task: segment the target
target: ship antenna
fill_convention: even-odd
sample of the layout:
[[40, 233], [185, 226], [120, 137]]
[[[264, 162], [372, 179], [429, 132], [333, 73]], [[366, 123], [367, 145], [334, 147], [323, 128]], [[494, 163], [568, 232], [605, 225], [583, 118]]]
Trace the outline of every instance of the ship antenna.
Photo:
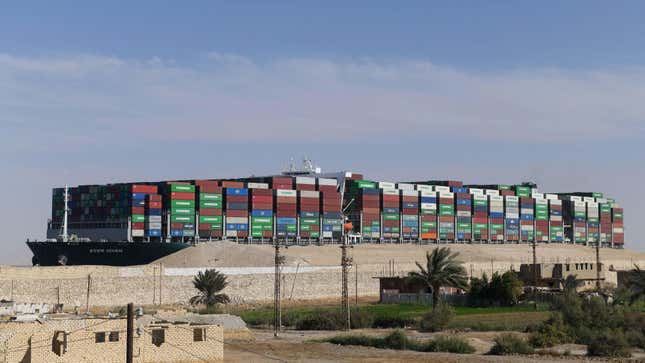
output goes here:
[[68, 209], [69, 211], [68, 205], [69, 197], [67, 184], [66, 183], [64, 190], [64, 208], [63, 227], [62, 238], [63, 242], [68, 242]]
[[303, 161], [303, 167], [305, 172], [311, 173], [315, 172], [315, 168], [314, 168], [312, 160], [306, 156], [304, 156]]

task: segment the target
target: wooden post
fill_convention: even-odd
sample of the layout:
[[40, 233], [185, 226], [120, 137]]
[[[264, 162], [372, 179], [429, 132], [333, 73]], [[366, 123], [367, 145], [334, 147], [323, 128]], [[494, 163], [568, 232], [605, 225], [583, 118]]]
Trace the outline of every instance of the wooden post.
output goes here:
[[133, 303], [129, 303], [127, 306], [127, 331], [126, 354], [126, 363], [133, 363], [133, 340], [134, 320]]
[[88, 274], [87, 283], [86, 305], [86, 314], [89, 314], [90, 299], [91, 283], [91, 274]]

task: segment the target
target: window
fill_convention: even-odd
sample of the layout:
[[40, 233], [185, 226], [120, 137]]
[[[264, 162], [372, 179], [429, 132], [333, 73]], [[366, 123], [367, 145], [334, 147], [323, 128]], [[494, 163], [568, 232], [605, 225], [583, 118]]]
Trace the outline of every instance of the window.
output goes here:
[[575, 266], [575, 270], [578, 270], [578, 265], [576, 262]]
[[590, 264], [590, 269], [593, 270], [593, 264]]
[[106, 333], [104, 332], [98, 332], [96, 333], [95, 334], [95, 343], [104, 343], [106, 340]]
[[566, 264], [566, 271], [570, 271], [570, 264]]
[[112, 342], [118, 342], [119, 340], [119, 332], [117, 331], [112, 331], [114, 332], [110, 332], [109, 337], [109, 341]]
[[206, 329], [204, 328], [194, 328], [193, 331], [193, 341], [196, 342], [201, 342], [206, 340], [205, 335], [206, 337]]
[[165, 330], [163, 329], [153, 329], [152, 332], [152, 342], [155, 346], [160, 347], [165, 341]]

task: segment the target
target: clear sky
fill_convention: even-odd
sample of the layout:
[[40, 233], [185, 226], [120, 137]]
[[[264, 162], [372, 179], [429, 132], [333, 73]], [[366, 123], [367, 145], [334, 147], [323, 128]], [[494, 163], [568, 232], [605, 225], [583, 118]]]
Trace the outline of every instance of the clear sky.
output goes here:
[[511, 183], [535, 180], [543, 191], [601, 191], [618, 199], [625, 208], [627, 247], [645, 250], [643, 218], [645, 146], [645, 27], [643, 2], [566, 1], [562, 2], [460, 1], [268, 2], [72, 1], [4, 2], [0, 16], [0, 174], [2, 183], [0, 263], [28, 264], [30, 255], [23, 243], [26, 238], [43, 238], [51, 206], [52, 186], [177, 178], [228, 177], [278, 172], [293, 158], [309, 155], [325, 170], [352, 169], [378, 180], [459, 178], [467, 182]]

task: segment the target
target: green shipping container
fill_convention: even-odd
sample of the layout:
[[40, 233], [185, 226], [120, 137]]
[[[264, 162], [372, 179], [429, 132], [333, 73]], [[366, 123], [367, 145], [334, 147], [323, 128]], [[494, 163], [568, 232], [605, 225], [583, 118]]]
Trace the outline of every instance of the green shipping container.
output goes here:
[[222, 216], [200, 216], [199, 218], [199, 222], [201, 223], [210, 224], [221, 224], [222, 222]]
[[310, 232], [310, 237], [313, 238], [319, 238], [320, 234], [319, 235], [319, 231], [312, 231], [314, 232]]
[[172, 208], [171, 211], [171, 215], [193, 215], [195, 214], [195, 210], [194, 209], [186, 208]]
[[172, 200], [171, 203], [171, 208], [195, 208], [195, 201], [193, 200]]
[[200, 193], [199, 197], [200, 199], [200, 201], [223, 201], [222, 194], [214, 194], [204, 193]]
[[515, 186], [516, 195], [519, 197], [531, 197], [531, 189], [530, 187], [520, 186]]
[[399, 215], [397, 214], [383, 214], [383, 220], [399, 220]]
[[171, 215], [171, 223], [194, 223], [195, 219], [194, 220], [194, 215], [191, 216], [187, 215]]
[[429, 228], [436, 228], [437, 225], [436, 222], [428, 221], [423, 221], [422, 223], [422, 227]]
[[272, 217], [251, 217], [251, 221], [252, 225], [261, 224], [273, 224], [273, 220]]
[[199, 202], [200, 209], [208, 208], [213, 209], [221, 209], [222, 207], [222, 202], [220, 201], [203, 201], [203, 200]]
[[137, 214], [133, 214], [131, 220], [133, 223], [145, 222], [145, 216], [143, 215]]
[[302, 226], [303, 225], [315, 225], [319, 224], [319, 220], [316, 218], [301, 218], [300, 222]]
[[193, 185], [173, 184], [171, 184], [171, 192], [177, 192], [194, 193], [195, 191], [195, 186]]

